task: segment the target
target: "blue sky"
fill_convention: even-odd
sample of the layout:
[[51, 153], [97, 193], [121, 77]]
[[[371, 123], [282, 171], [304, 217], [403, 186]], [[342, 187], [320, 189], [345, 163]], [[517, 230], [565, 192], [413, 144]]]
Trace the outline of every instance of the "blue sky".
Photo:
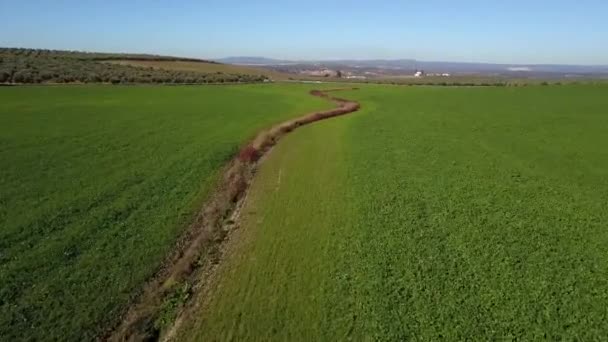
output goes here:
[[0, 46], [66, 49], [117, 52], [140, 52], [209, 58], [232, 56], [262, 56], [291, 59], [368, 58], [412, 58], [423, 60], [517, 63], [608, 64], [608, 0], [504, 0], [420, 0], [402, 1], [314, 0], [302, 1], [226, 0], [210, 1], [108, 0], [104, 1], [88, 0], [73, 1], [63, 0], [0, 0]]

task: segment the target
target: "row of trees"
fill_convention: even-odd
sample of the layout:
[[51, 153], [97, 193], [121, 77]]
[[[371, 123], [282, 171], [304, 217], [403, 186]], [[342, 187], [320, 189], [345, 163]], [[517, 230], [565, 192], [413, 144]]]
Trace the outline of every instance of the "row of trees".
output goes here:
[[[122, 84], [145, 83], [172, 84], [239, 83], [264, 82], [267, 78], [261, 75], [234, 74], [215, 72], [217, 73], [205, 73], [190, 71], [180, 71], [138, 67], [104, 62], [104, 60], [119, 59], [136, 59], [138, 55], [116, 55], [90, 54], [78, 52], [65, 52], [49, 50], [15, 49], [0, 49], [0, 83], [19, 83], [23, 84], [46, 83], [103, 83]], [[151, 60], [155, 58], [170, 58], [144, 55], [144, 60]]]
[[85, 60], [138, 60], [161, 61], [177, 61], [200, 62], [218, 64], [217, 62], [207, 60], [191, 58], [186, 58], [167, 56], [144, 54], [105, 53], [76, 51], [60, 50], [38, 49], [14, 48], [0, 48], [0, 55], [7, 55], [33, 57], [58, 58], [65, 58]]

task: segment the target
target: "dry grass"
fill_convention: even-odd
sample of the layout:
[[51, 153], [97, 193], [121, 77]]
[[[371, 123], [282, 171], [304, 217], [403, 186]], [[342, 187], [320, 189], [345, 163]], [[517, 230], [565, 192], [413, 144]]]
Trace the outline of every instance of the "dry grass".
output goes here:
[[215, 63], [175, 61], [157, 61], [135, 60], [117, 60], [115, 61], [107, 61], [106, 63], [135, 66], [138, 67], [150, 67], [158, 69], [207, 73], [214, 73], [218, 72], [222, 73], [237, 74], [263, 75], [275, 80], [287, 80], [291, 75], [254, 67]]

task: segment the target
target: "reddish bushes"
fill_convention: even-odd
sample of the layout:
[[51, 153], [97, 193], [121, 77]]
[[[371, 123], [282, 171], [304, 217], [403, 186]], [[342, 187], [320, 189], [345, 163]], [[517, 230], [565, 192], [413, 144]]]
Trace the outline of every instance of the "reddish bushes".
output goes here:
[[251, 145], [248, 145], [240, 151], [239, 156], [239, 160], [245, 162], [253, 162], [257, 161], [260, 157], [260, 153], [259, 152], [256, 148]]

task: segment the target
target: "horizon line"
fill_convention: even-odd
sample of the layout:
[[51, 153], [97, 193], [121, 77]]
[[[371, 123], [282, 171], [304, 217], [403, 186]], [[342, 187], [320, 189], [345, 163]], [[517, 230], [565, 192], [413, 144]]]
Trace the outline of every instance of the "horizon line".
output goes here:
[[167, 57], [201, 59], [200, 60], [214, 61], [232, 58], [257, 58], [291, 62], [320, 62], [343, 61], [395, 61], [406, 60], [416, 62], [439, 63], [479, 64], [509, 66], [569, 66], [592, 67], [608, 67], [608, 64], [566, 63], [553, 63], [549, 62], [541, 63], [523, 63], [519, 62], [513, 63], [478, 61], [458, 61], [448, 60], [420, 59], [400, 57], [388, 58], [366, 58], [352, 57], [348, 58], [332, 57], [326, 58], [296, 59], [262, 56], [240, 55], [230, 55], [222, 57], [202, 57], [191, 54], [166, 54], [154, 52], [126, 52], [122, 50], [118, 51], [112, 51], [108, 50], [104, 51], [80, 49], [44, 48], [38, 47], [32, 47], [0, 46], [0, 48], [13, 49], [50, 50], [89, 53], [131, 54], [138, 54]]

